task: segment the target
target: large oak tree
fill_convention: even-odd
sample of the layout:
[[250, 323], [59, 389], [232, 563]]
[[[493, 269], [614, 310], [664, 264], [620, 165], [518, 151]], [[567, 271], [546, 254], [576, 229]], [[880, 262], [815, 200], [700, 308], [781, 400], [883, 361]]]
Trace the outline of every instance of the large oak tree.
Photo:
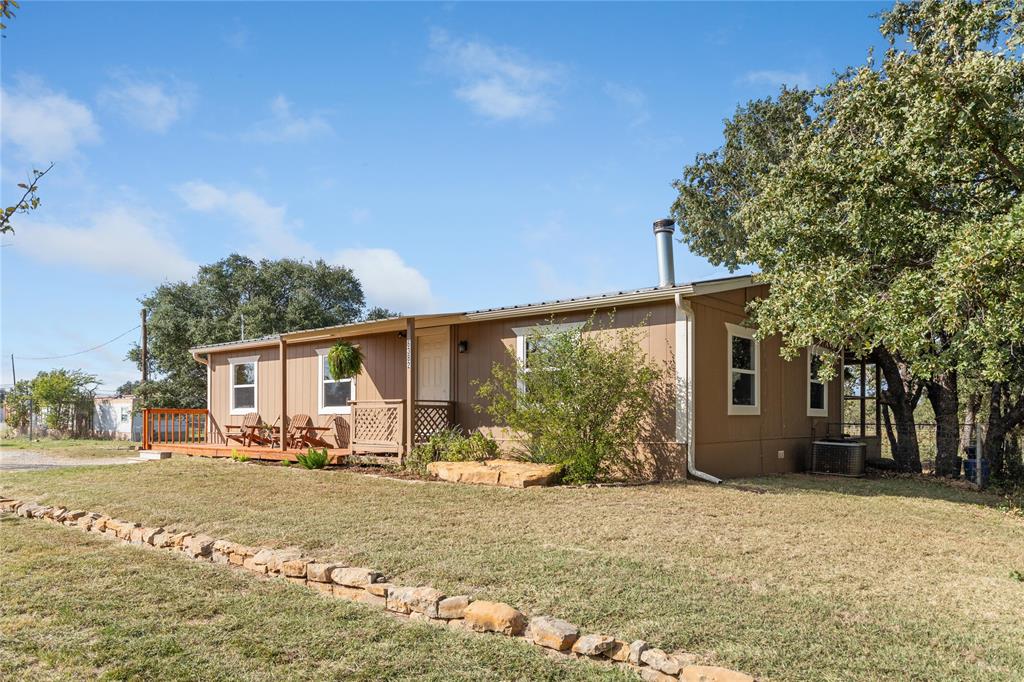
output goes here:
[[[882, 16], [881, 31], [891, 44], [883, 58], [848, 70], [814, 93], [785, 90], [776, 98], [748, 103], [726, 124], [724, 146], [695, 160], [675, 184], [680, 194], [672, 209], [690, 249], [724, 265], [757, 264], [771, 292], [749, 309], [762, 334], [782, 334], [784, 355], [791, 356], [812, 342], [876, 355], [887, 380], [884, 400], [895, 416], [894, 455], [902, 468], [921, 469], [912, 412], [922, 394], [931, 401], [937, 419], [937, 473], [953, 473], [958, 447], [958, 380], [962, 372], [989, 382], [1000, 431], [1014, 427], [1020, 402], [1023, 306], [1004, 307], [1001, 296], [1019, 296], [1020, 201], [1024, 187], [1024, 67], [1021, 60], [1024, 10], [1011, 0], [951, 1], [898, 2]], [[989, 445], [990, 455], [1003, 447], [996, 438]]]

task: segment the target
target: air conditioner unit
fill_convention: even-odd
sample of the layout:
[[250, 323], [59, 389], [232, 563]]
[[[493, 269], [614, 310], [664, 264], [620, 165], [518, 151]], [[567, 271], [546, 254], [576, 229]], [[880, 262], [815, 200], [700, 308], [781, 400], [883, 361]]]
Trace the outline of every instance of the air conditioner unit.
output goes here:
[[811, 473], [859, 477], [865, 475], [866, 444], [862, 442], [849, 440], [824, 440], [812, 442]]

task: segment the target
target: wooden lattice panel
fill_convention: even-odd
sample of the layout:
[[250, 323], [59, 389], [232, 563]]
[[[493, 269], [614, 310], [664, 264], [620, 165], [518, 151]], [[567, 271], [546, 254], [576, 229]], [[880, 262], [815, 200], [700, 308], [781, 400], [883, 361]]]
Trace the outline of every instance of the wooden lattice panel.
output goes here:
[[450, 409], [449, 405], [416, 405], [415, 418], [414, 439], [416, 443], [424, 443], [434, 434], [450, 427], [451, 423]]
[[400, 443], [400, 406], [393, 406], [356, 407], [353, 412], [353, 440], [362, 443], [391, 444]]

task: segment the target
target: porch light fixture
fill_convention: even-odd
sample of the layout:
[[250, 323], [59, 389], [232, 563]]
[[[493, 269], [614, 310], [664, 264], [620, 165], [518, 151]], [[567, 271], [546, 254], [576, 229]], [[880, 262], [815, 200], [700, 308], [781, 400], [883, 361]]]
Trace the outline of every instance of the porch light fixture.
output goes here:
[[469, 344], [467, 340], [460, 340], [458, 343], [458, 353], [467, 353]]

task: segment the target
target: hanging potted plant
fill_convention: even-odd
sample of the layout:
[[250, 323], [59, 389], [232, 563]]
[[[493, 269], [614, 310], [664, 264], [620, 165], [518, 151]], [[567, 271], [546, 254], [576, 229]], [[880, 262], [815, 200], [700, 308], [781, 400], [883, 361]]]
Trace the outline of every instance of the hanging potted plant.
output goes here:
[[327, 365], [332, 377], [335, 381], [352, 377], [358, 374], [362, 368], [363, 358], [362, 354], [358, 347], [347, 341], [339, 341], [329, 351], [327, 357]]

